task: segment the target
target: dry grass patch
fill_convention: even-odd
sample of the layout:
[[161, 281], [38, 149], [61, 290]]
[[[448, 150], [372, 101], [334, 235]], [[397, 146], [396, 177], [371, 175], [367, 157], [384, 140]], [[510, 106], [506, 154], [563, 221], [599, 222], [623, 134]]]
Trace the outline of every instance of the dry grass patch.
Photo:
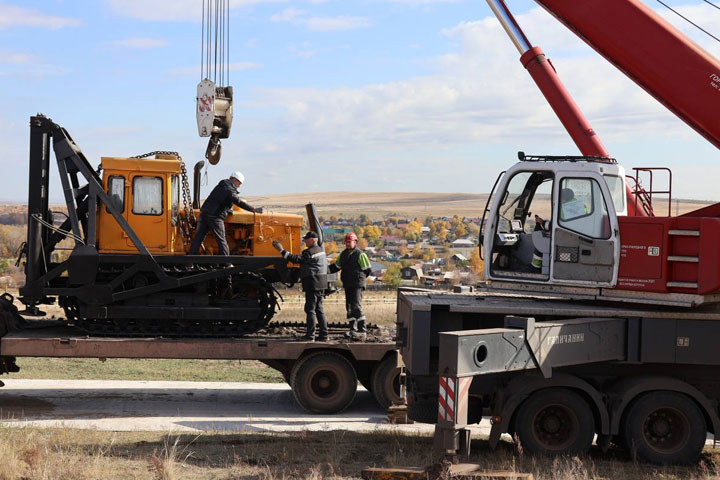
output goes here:
[[[432, 438], [428, 436], [397, 433], [375, 432], [363, 433], [338, 431], [278, 433], [264, 432], [235, 433], [171, 434], [132, 432], [106, 432], [66, 429], [0, 428], [0, 480], [107, 479], [111, 480], [146, 479], [176, 480], [181, 479], [263, 480], [290, 479], [330, 479], [345, 480], [359, 477], [363, 468], [375, 466], [423, 466], [431, 463]], [[490, 450], [486, 441], [474, 441], [471, 461], [485, 469], [533, 473], [538, 480], [598, 480], [602, 478], [617, 480], [706, 480], [719, 478], [720, 460], [717, 453], [707, 452], [696, 465], [688, 467], [659, 467], [634, 463], [620, 452], [603, 453], [595, 449], [586, 457], [565, 457], [551, 458], [527, 456], [505, 443], [495, 451]]]

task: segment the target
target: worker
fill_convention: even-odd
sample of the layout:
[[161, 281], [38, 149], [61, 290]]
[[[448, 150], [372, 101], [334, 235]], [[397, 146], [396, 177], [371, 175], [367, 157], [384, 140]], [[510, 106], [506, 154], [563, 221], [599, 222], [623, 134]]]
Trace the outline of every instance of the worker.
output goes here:
[[327, 286], [327, 260], [324, 248], [318, 245], [318, 234], [313, 231], [308, 231], [303, 238], [305, 244], [307, 248], [299, 255], [292, 254], [284, 249], [280, 243], [276, 241], [272, 242], [273, 247], [278, 250], [284, 259], [289, 262], [300, 264], [301, 285], [305, 293], [306, 333], [300, 340], [304, 341], [315, 341], [316, 322], [319, 329], [317, 340], [324, 341], [328, 339], [328, 327], [323, 307], [323, 299]]
[[581, 200], [575, 198], [574, 191], [570, 188], [562, 188], [560, 194], [561, 207], [560, 210], [560, 220], [571, 220], [585, 215], [588, 213], [586, 204]]
[[201, 208], [196, 232], [190, 247], [189, 254], [196, 255], [208, 232], [212, 231], [217, 243], [220, 255], [229, 255], [229, 248], [225, 236], [224, 218], [232, 211], [232, 206], [236, 205], [245, 210], [256, 213], [262, 213], [263, 209], [260, 207], [254, 208], [240, 198], [237, 192], [244, 181], [244, 175], [237, 170], [227, 179], [221, 180], [206, 199]]
[[349, 232], [345, 237], [345, 249], [338, 256], [334, 264], [330, 265], [329, 272], [335, 273], [341, 270], [341, 279], [345, 293], [345, 301], [349, 330], [345, 335], [353, 339], [363, 339], [367, 333], [366, 319], [363, 313], [363, 292], [366, 286], [366, 278], [371, 274], [370, 262], [366, 254], [357, 247], [358, 236], [353, 232]]

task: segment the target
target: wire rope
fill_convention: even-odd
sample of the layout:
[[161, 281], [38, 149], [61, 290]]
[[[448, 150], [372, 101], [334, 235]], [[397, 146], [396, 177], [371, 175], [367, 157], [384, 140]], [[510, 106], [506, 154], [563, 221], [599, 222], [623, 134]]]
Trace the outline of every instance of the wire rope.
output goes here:
[[[655, 0], [680, 17], [704, 33], [720, 43], [720, 39], [711, 33], [701, 27], [688, 18], [683, 15], [665, 3], [661, 0]], [[717, 6], [709, 2], [710, 1], [704, 0], [708, 3], [718, 8]]]

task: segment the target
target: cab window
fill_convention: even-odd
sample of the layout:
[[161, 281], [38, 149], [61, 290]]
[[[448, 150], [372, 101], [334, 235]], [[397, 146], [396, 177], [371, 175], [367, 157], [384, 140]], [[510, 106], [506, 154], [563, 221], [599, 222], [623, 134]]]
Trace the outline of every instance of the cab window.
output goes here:
[[162, 215], [163, 211], [162, 198], [163, 190], [162, 183], [162, 179], [158, 177], [150, 177], [138, 176], [133, 179], [133, 213], [139, 215]]
[[[122, 176], [110, 176], [108, 180], [108, 195], [113, 205], [120, 213], [124, 212], [125, 208], [124, 196], [125, 190], [125, 178]], [[109, 208], [106, 207], [106, 211], [109, 212]]]
[[614, 175], [604, 175], [603, 178], [604, 178], [610, 192], [614, 206], [616, 212], [625, 212], [625, 207], [626, 194], [625, 189], [625, 181], [621, 177]]
[[559, 226], [590, 238], [603, 239], [610, 238], [608, 224], [609, 220], [608, 213], [604, 197], [597, 181], [589, 178], [564, 178], [560, 183], [558, 210]]

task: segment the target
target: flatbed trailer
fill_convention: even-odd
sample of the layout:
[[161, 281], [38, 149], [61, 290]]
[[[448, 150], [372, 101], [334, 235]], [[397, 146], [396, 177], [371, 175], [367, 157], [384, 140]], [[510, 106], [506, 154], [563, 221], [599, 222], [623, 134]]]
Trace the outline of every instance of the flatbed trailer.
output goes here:
[[698, 457], [709, 433], [720, 433], [720, 354], [720, 309], [716, 304], [690, 308], [641, 304], [597, 302], [489, 292], [458, 294], [400, 290], [398, 297], [398, 344], [406, 369], [408, 415], [413, 420], [436, 424], [436, 447], [449, 454], [468, 453], [470, 432], [465, 427], [488, 416], [492, 423], [490, 442], [494, 448], [503, 432], [518, 438], [526, 451], [552, 454], [585, 452], [597, 434], [597, 444], [604, 449], [614, 444], [629, 450], [644, 460], [660, 463], [685, 463]]
[[393, 342], [346, 342], [341, 335], [331, 336], [330, 341], [318, 342], [298, 341], [291, 336], [257, 335], [240, 338], [142, 338], [92, 337], [70, 326], [42, 328], [27, 328], [4, 331], [0, 323], [0, 373], [18, 371], [16, 357], [83, 358], [188, 359], [257, 360], [281, 372], [290, 386], [297, 401], [304, 409], [312, 413], [331, 414], [339, 412], [348, 407], [354, 398], [358, 381], [373, 393], [379, 404], [384, 407], [399, 401], [399, 373], [397, 353]]

